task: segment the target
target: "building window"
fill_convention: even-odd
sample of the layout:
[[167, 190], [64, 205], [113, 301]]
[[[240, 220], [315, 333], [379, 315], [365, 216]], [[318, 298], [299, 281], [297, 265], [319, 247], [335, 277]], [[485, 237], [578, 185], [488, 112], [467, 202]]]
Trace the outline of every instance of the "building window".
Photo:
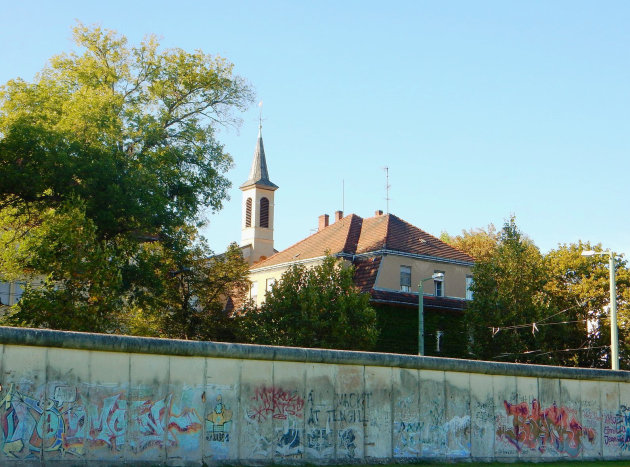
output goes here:
[[444, 275], [445, 277], [444, 271], [440, 271], [436, 270], [433, 275], [437, 274], [441, 274], [442, 276], [434, 279], [434, 286], [435, 296], [439, 297], [443, 297], [444, 295]]
[[443, 331], [439, 330], [436, 333], [436, 351], [437, 353], [441, 353], [442, 351], [442, 345]]
[[260, 201], [260, 227], [268, 228], [269, 226], [269, 201], [266, 197], [262, 197]]
[[16, 303], [21, 299], [24, 292], [24, 287], [25, 289], [26, 283], [24, 282], [16, 282], [15, 285], [15, 291], [14, 295], [15, 303]]
[[276, 283], [276, 279], [274, 278], [270, 278], [266, 280], [266, 292], [269, 293], [272, 289], [275, 283]]
[[400, 266], [400, 290], [404, 292], [411, 292], [411, 267], [407, 266]]
[[473, 293], [471, 289], [471, 287], [473, 283], [473, 277], [467, 274], [466, 279], [466, 300], [472, 300], [473, 298]]
[[257, 302], [257, 295], [258, 283], [256, 282], [252, 282], [250, 290], [250, 298], [255, 302]]
[[10, 285], [12, 285], [8, 282], [0, 282], [0, 304], [3, 305], [10, 305]]
[[252, 200], [253, 199], [249, 198], [246, 201], [245, 222], [245, 227], [251, 227], [252, 209]]

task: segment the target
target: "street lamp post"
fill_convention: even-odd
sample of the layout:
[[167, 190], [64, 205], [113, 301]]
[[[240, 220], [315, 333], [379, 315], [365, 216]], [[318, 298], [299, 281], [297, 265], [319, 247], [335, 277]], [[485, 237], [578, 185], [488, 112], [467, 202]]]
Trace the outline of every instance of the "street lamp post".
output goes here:
[[611, 337], [611, 366], [612, 370], [619, 370], [619, 364], [618, 347], [619, 343], [618, 338], [617, 312], [616, 293], [616, 287], [615, 264], [614, 254], [610, 249], [603, 252], [598, 252], [591, 250], [581, 252], [582, 256], [592, 256], [598, 254], [607, 254], [609, 257], [609, 268], [610, 290], [610, 315]]
[[444, 273], [434, 273], [431, 277], [421, 280], [418, 286], [419, 290], [419, 295], [418, 316], [419, 320], [418, 341], [418, 356], [424, 356], [424, 320], [423, 297], [423, 283], [429, 280], [444, 279]]

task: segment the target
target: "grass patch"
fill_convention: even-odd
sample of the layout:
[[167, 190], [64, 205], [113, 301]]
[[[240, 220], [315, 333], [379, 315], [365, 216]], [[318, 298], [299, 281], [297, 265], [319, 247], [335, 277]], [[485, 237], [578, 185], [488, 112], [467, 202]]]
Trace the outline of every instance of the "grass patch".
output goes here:
[[[452, 466], [456, 465], [464, 467], [485, 467], [500, 466], [523, 467], [623, 467], [630, 467], [630, 459], [619, 461], [582, 461], [578, 460], [566, 461], [538, 462], [492, 462], [488, 463], [478, 462], [469, 462], [465, 461], [441, 463], [433, 462], [422, 462], [406, 464], [357, 464], [347, 465], [325, 466], [328, 467], [403, 467], [408, 466], [431, 467], [437, 467]], [[308, 467], [316, 467], [313, 465], [309, 464]]]

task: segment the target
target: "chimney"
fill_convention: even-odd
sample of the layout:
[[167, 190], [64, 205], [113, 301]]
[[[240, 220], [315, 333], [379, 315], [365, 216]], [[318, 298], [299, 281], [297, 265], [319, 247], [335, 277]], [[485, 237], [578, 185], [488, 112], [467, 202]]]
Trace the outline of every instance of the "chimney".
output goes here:
[[337, 210], [339, 211], [335, 211], [335, 223], [343, 218], [343, 211]]
[[329, 225], [329, 215], [325, 214], [319, 216], [319, 222], [318, 231], [320, 231], [322, 230]]
[[381, 210], [376, 210], [375, 213], [375, 217], [381, 216], [383, 215], [383, 211]]

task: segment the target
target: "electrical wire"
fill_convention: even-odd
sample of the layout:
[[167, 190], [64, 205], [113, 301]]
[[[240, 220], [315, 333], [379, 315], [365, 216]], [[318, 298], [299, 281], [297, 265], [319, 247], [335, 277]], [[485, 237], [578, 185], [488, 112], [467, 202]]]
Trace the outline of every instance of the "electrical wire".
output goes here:
[[560, 352], [571, 352], [583, 350], [589, 350], [607, 348], [610, 346], [592, 346], [590, 347], [581, 347], [569, 349], [560, 349], [549, 351], [543, 351], [543, 349], [539, 349], [517, 353], [506, 353], [495, 356], [495, 358], [502, 358], [510, 356], [521, 355], [527, 355], [536, 354], [536, 356], [546, 355], [548, 354]]
[[533, 333], [537, 330], [537, 326], [541, 326], [561, 324], [568, 324], [582, 322], [588, 322], [588, 319], [580, 320], [565, 321], [549, 323], [545, 323], [545, 321], [554, 317], [560, 314], [578, 307], [585, 305], [588, 302], [583, 302], [557, 312], [545, 318], [540, 321], [530, 323], [508, 326], [489, 326], [488, 328], [492, 331], [493, 337], [500, 331], [503, 330], [531, 328]]

